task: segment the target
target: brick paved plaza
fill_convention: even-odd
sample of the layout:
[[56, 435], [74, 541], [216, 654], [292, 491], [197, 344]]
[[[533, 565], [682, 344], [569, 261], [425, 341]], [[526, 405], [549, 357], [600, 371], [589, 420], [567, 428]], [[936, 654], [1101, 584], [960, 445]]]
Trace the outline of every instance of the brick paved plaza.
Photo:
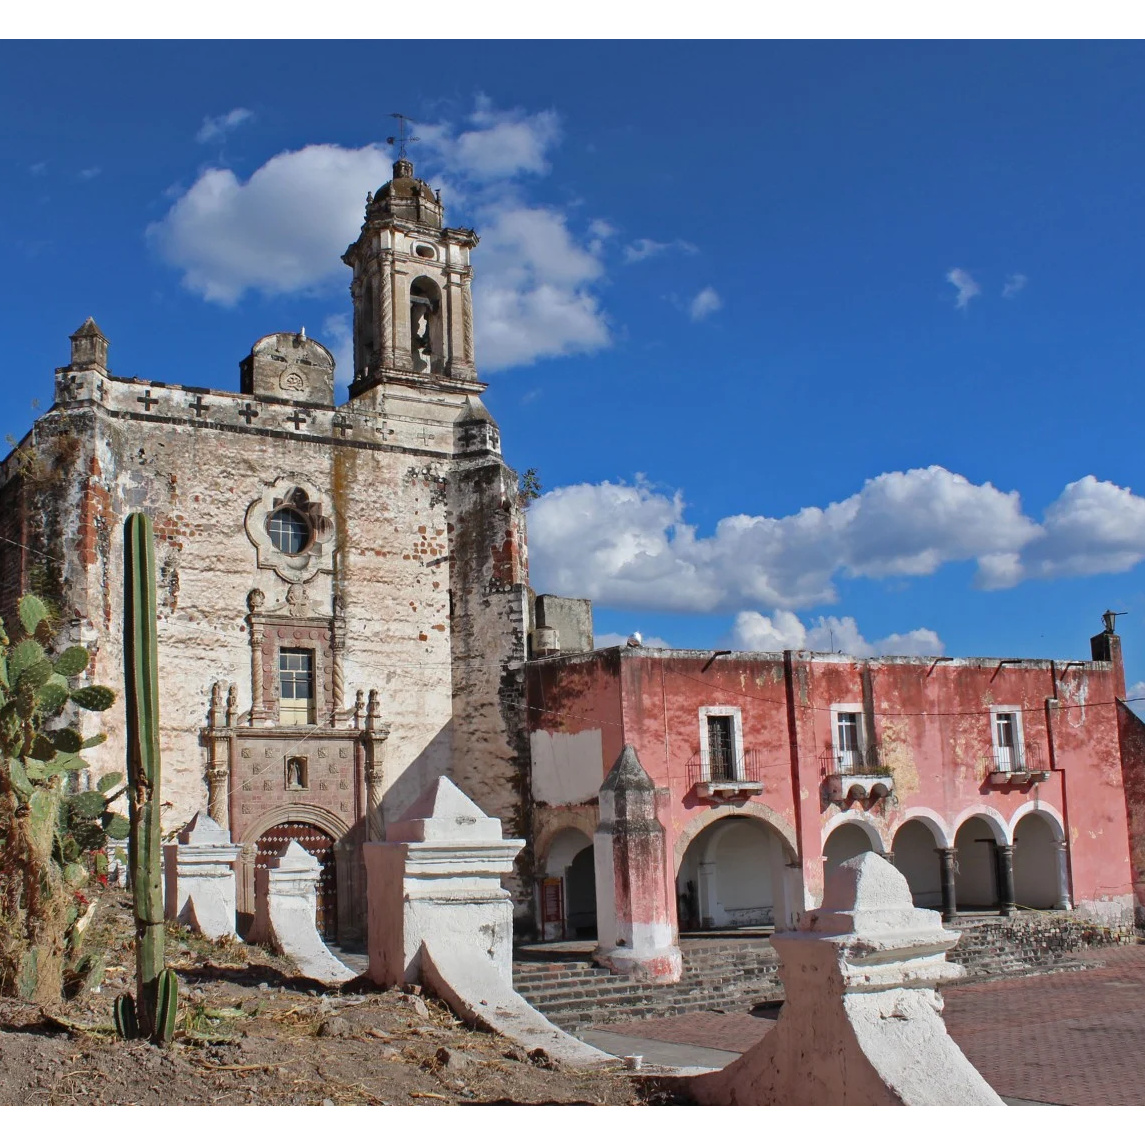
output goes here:
[[[944, 991], [947, 1028], [970, 1060], [1003, 1098], [1062, 1105], [1145, 1105], [1145, 944], [1093, 951], [1083, 969], [953, 986]], [[741, 1054], [771, 1028], [773, 1022], [744, 1013], [698, 1013], [600, 1027], [616, 1035]]]

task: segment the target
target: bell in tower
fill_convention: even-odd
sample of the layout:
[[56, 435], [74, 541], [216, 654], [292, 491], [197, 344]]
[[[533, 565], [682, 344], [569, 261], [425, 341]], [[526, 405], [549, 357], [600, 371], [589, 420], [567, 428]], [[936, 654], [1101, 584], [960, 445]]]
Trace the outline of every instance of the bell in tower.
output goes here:
[[353, 271], [351, 289], [354, 311], [354, 380], [350, 391], [353, 398], [386, 380], [407, 384], [475, 381], [470, 253], [479, 240], [472, 230], [444, 228], [441, 197], [414, 174], [413, 164], [403, 156], [393, 164], [393, 178], [367, 200], [366, 218], [359, 237], [342, 258]]

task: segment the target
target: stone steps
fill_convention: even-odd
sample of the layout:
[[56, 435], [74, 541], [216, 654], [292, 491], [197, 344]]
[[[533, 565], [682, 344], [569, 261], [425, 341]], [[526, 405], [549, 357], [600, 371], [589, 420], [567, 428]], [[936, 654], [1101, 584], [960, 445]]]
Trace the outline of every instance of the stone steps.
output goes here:
[[[549, 960], [534, 948], [527, 957], [514, 963], [514, 986], [528, 1001], [557, 1024], [569, 1030], [611, 1022], [713, 1010], [743, 1011], [761, 1003], [781, 1001], [784, 994], [778, 976], [778, 957], [765, 936], [686, 939], [681, 943], [685, 969], [678, 984], [654, 985], [605, 970], [581, 955]], [[948, 957], [964, 966], [970, 979], [1016, 976], [1079, 966], [1079, 955], [1089, 948], [1135, 940], [1131, 929], [1101, 927], [1067, 915], [1047, 914], [1030, 916], [961, 918], [953, 925], [962, 935]]]
[[746, 1009], [759, 1002], [778, 1000], [783, 994], [777, 978], [778, 958], [767, 942], [738, 940], [686, 944], [682, 979], [675, 984], [657, 985], [609, 972], [588, 961], [538, 962], [518, 961], [514, 966], [514, 986], [528, 1001], [557, 1024], [569, 1029], [613, 1021], [721, 1009]]

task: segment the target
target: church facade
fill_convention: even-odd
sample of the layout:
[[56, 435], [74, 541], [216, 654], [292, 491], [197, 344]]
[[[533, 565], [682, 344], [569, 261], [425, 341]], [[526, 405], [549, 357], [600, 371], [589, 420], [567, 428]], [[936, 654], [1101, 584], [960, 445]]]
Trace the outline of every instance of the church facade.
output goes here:
[[[56, 372], [54, 404], [0, 468], [0, 613], [11, 615], [20, 592], [34, 590], [59, 603], [66, 628], [92, 652], [91, 677], [122, 692], [122, 523], [128, 512], [145, 511], [155, 524], [158, 571], [164, 830], [175, 831], [204, 806], [243, 848], [238, 866], [240, 915], [253, 912], [254, 868], [293, 837], [323, 862], [320, 911], [325, 932], [351, 938], [365, 928], [360, 842], [378, 837], [433, 779], [446, 774], [514, 835], [528, 833], [528, 748], [520, 696], [532, 612], [522, 503], [517, 476], [501, 457], [499, 430], [484, 405], [474, 357], [470, 253], [479, 240], [472, 231], [444, 227], [442, 202], [401, 158], [391, 181], [369, 198], [362, 231], [343, 258], [353, 271], [354, 377], [347, 403], [334, 404], [334, 357], [305, 333], [274, 333], [258, 340], [240, 366], [238, 389], [189, 387], [111, 372], [107, 338], [90, 318], [72, 337], [71, 361]], [[84, 717], [110, 737], [91, 757], [95, 774], [123, 768], [122, 698], [105, 717]]]

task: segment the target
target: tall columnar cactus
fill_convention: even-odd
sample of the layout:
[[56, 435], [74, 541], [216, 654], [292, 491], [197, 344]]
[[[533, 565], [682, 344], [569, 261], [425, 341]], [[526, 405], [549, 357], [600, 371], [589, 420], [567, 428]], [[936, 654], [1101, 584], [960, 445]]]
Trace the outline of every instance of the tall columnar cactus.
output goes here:
[[[136, 927], [137, 998], [136, 1015], [139, 1036], [161, 1039], [171, 1026], [157, 1014], [164, 967], [164, 914], [161, 876], [160, 765], [156, 608], [156, 575], [152, 524], [144, 514], [130, 514], [125, 525], [125, 598], [124, 631], [125, 687], [127, 723], [127, 758], [130, 818], [129, 856]], [[165, 983], [164, 1004], [174, 1004], [172, 984]]]

